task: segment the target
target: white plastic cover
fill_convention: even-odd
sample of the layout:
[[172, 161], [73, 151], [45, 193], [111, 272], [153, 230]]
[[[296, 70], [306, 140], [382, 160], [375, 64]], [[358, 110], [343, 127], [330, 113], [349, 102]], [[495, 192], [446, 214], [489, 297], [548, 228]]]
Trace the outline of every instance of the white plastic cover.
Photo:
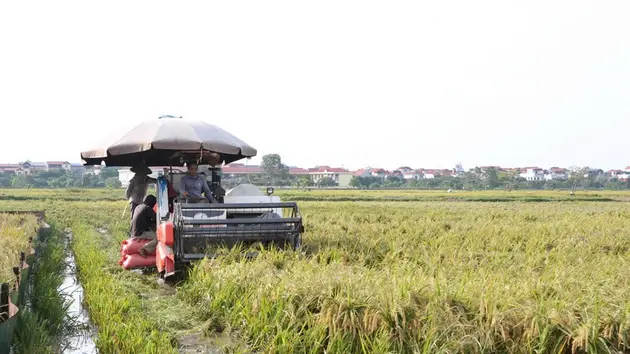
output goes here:
[[261, 189], [251, 184], [241, 184], [226, 192], [226, 196], [265, 196]]

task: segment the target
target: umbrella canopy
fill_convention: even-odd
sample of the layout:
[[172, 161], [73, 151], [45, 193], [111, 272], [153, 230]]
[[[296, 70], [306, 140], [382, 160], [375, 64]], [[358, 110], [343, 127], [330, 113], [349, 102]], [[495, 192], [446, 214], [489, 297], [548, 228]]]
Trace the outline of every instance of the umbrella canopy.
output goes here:
[[244, 158], [256, 156], [257, 150], [221, 128], [202, 121], [193, 121], [168, 116], [170, 117], [146, 121], [137, 125], [130, 130], [113, 134], [93, 149], [81, 152], [81, 158], [85, 161], [85, 165], [98, 165], [104, 162], [108, 166], [133, 166], [139, 164], [143, 164], [147, 166], [161, 166], [170, 165], [181, 166], [188, 159], [200, 159], [201, 164], [213, 152], [219, 154], [223, 162], [228, 163]]

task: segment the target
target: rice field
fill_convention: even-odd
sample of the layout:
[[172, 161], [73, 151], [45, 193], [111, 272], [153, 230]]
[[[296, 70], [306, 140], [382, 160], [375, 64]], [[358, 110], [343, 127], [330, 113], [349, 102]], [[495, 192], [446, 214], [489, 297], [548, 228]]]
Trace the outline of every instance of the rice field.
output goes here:
[[0, 282], [5, 282], [15, 279], [12, 268], [18, 265], [19, 261], [20, 252], [27, 251], [29, 247], [28, 238], [36, 236], [38, 224], [36, 216], [32, 215], [6, 214], [0, 213]]
[[304, 214], [308, 227], [304, 254], [272, 253], [249, 262], [236, 256], [200, 263], [182, 289], [182, 297], [217, 319], [223, 326], [239, 328], [257, 348], [278, 352], [416, 352], [434, 353], [445, 352], [542, 352], [627, 350], [630, 331], [630, 210], [626, 205], [597, 203], [586, 204], [458, 203], [324, 203], [304, 203]]
[[96, 201], [104, 192], [85, 192], [71, 200], [46, 192], [31, 191], [5, 200], [2, 207], [34, 206], [44, 208], [59, 228], [71, 227], [75, 235], [73, 244], [90, 313], [99, 330], [97, 344], [102, 353], [180, 353], [184, 342], [206, 343], [228, 352], [313, 353], [621, 353], [630, 351], [630, 206], [625, 192], [590, 192], [570, 199], [565, 192], [519, 192], [515, 197], [503, 192], [469, 192], [455, 200], [444, 192], [394, 191], [278, 191], [285, 200], [299, 200], [306, 227], [302, 252], [263, 252], [253, 260], [244, 259], [236, 249], [219, 258], [198, 262], [184, 282], [171, 288], [156, 284], [155, 275], [124, 271], [117, 264], [120, 243], [128, 229], [128, 214], [123, 219], [124, 198], [113, 200]]

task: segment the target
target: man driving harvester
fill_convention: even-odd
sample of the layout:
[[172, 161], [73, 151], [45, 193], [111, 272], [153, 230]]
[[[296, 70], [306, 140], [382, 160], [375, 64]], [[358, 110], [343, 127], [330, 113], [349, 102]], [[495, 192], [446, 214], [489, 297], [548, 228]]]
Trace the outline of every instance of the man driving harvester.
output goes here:
[[[203, 202], [207, 199], [209, 203], [213, 203], [214, 199], [204, 176], [198, 174], [198, 166], [196, 162], [189, 162], [186, 164], [188, 173], [182, 177], [180, 187], [180, 198], [187, 199], [192, 202]], [[204, 199], [202, 196], [202, 191], [205, 197]]]

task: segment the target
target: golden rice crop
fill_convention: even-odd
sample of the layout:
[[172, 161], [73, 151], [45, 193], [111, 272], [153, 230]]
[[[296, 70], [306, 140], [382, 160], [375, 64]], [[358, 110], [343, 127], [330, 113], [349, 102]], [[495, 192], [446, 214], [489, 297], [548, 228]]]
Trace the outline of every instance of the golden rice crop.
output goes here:
[[[116, 262], [119, 244], [128, 229], [128, 218], [120, 219], [125, 200], [97, 202], [89, 192], [72, 201], [57, 196], [35, 197], [36, 202], [62, 227], [75, 227], [77, 259], [86, 289], [86, 301], [94, 313], [103, 352], [133, 350], [151, 352], [174, 352], [180, 330], [188, 333], [202, 327], [206, 332], [223, 331], [244, 338], [250, 348], [275, 353], [382, 353], [386, 352], [443, 353], [493, 353], [624, 352], [630, 350], [630, 205], [612, 200], [627, 198], [624, 192], [591, 192], [591, 201], [576, 201], [557, 192], [519, 192], [516, 198], [507, 198], [503, 192], [470, 192], [465, 198], [437, 200], [428, 192], [390, 191], [284, 192], [283, 200], [298, 199], [306, 226], [301, 253], [264, 251], [251, 261], [234, 251], [216, 259], [198, 262], [172, 298], [153, 295], [155, 275], [144, 276], [120, 269]], [[8, 202], [17, 207], [34, 202], [17, 198]], [[142, 326], [125, 325], [127, 316]], [[543, 198], [568, 201], [536, 202], [535, 198]], [[110, 235], [93, 231], [105, 227]]]
[[267, 252], [253, 261], [230, 257], [200, 263], [184, 286], [182, 296], [200, 308], [242, 330], [255, 345], [273, 352], [477, 352], [557, 352], [563, 350], [603, 351], [628, 349], [630, 330], [630, 238], [627, 233], [630, 226], [630, 207], [616, 203], [566, 203], [544, 204], [518, 203], [304, 203], [303, 211], [307, 229], [304, 254]]
[[35, 236], [37, 229], [37, 216], [30, 215], [4, 214], [0, 213], [0, 282], [5, 282], [16, 278], [11, 268], [18, 265], [20, 252], [27, 251], [29, 246], [28, 238]]

